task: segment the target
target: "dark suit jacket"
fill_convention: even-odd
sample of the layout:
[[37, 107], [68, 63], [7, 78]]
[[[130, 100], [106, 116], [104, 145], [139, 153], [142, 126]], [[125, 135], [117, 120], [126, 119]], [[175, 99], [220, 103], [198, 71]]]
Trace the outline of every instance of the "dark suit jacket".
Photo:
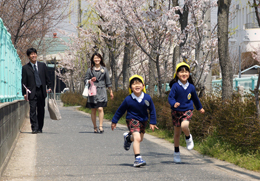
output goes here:
[[[36, 93], [36, 85], [34, 73], [34, 70], [30, 62], [28, 63], [22, 67], [22, 92], [24, 96], [26, 93], [26, 91], [24, 87], [23, 88], [23, 83], [31, 92], [28, 98], [31, 99], [33, 99]], [[45, 63], [37, 61], [38, 66], [38, 70], [39, 76], [41, 80], [42, 84], [42, 88], [43, 94], [46, 99], [47, 95], [46, 90], [46, 84], [48, 90], [51, 86], [51, 83], [47, 72], [47, 68]]]

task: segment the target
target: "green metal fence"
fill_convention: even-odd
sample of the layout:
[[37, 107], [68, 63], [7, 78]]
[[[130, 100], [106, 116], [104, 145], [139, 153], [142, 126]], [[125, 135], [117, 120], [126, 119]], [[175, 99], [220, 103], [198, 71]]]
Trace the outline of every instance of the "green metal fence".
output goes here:
[[[258, 77], [256, 76], [253, 76], [249, 77], [237, 78], [233, 79], [233, 86], [234, 90], [237, 90], [238, 85], [239, 86], [243, 86], [244, 88], [244, 92], [246, 93], [250, 93], [250, 90], [254, 90], [256, 85], [257, 85], [257, 83]], [[222, 79], [220, 80], [214, 80], [212, 81], [212, 85], [213, 89], [217, 86], [222, 86]]]
[[11, 102], [15, 100], [23, 99], [21, 87], [21, 76], [22, 66], [21, 61], [18, 55], [16, 50], [13, 45], [11, 40], [11, 36], [4, 25], [2, 20], [0, 17], [0, 102]]

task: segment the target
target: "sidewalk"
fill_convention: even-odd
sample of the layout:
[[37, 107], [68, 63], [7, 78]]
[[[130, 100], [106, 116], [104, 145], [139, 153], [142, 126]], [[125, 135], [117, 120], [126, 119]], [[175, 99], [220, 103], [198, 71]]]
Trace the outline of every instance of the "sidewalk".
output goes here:
[[2, 176], [1, 181], [64, 181], [107, 180], [193, 180], [197, 181], [222, 180], [260, 180], [260, 173], [252, 172], [238, 167], [229, 163], [202, 156], [195, 151], [189, 151], [181, 147], [182, 164], [177, 164], [173, 163], [173, 144], [161, 139], [146, 134], [144, 140], [141, 145], [141, 152], [143, 159], [147, 162], [146, 166], [138, 168], [133, 167], [134, 157], [132, 146], [129, 151], [125, 151], [123, 147], [123, 133], [127, 131], [126, 126], [118, 125], [115, 131], [111, 131], [109, 121], [104, 122], [104, 134], [97, 134], [93, 133], [93, 126], [89, 114], [78, 111], [76, 107], [60, 107], [62, 119], [58, 121], [50, 120], [48, 111], [46, 111], [45, 122], [43, 133], [35, 135], [31, 133], [29, 119], [26, 123], [22, 130], [14, 152], [6, 170]]

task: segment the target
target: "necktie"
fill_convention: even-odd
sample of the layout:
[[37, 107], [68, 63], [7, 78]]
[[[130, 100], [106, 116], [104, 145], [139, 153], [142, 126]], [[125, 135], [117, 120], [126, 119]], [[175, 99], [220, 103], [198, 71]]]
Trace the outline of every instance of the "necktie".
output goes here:
[[39, 76], [38, 71], [35, 64], [34, 65], [34, 74], [37, 88], [38, 87], [39, 88], [42, 84]]

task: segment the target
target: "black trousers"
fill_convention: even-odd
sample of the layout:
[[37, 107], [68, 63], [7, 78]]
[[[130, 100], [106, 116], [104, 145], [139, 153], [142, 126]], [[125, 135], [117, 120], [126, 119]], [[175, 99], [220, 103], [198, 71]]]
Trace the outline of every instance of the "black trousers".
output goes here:
[[45, 106], [45, 99], [42, 90], [41, 86], [40, 88], [36, 88], [36, 93], [34, 98], [30, 100], [29, 99], [30, 111], [30, 119], [31, 127], [32, 131], [42, 131], [42, 129], [44, 124]]

